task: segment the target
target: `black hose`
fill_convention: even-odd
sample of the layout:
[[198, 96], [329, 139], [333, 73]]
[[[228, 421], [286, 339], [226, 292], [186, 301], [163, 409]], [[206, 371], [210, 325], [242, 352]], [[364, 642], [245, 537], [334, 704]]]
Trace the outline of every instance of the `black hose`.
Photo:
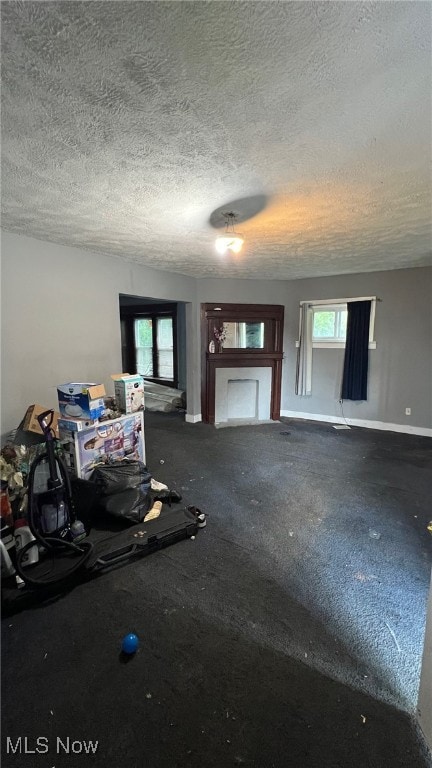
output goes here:
[[39, 587], [48, 586], [66, 581], [74, 574], [83, 567], [89, 558], [93, 550], [93, 545], [89, 542], [81, 542], [79, 546], [71, 542], [66, 541], [53, 537], [48, 537], [44, 540], [41, 536], [40, 540], [44, 542], [44, 546], [52, 552], [57, 547], [80, 553], [82, 556], [78, 562], [64, 574], [46, 579], [37, 579], [28, 575], [28, 566], [24, 569], [21, 564], [22, 560], [27, 550], [36, 545], [34, 541], [28, 542], [22, 549], [18, 550], [16, 557], [16, 569], [20, 577], [30, 586]]

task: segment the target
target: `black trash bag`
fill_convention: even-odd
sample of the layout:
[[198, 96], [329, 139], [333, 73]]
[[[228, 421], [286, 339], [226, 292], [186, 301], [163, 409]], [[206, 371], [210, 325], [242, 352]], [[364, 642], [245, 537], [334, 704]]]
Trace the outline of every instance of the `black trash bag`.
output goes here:
[[108, 516], [119, 518], [134, 524], [142, 522], [151, 505], [151, 498], [149, 493], [145, 493], [139, 488], [132, 488], [100, 498], [99, 506], [100, 513], [110, 515]]
[[152, 504], [151, 489], [151, 474], [142, 462], [125, 460], [111, 464], [101, 465], [94, 470], [90, 478], [91, 482], [98, 488], [100, 494], [98, 507], [101, 514], [135, 523], [141, 522]]
[[92, 527], [94, 517], [96, 513], [100, 494], [99, 487], [90, 481], [85, 480], [74, 476], [71, 480], [71, 492], [75, 515], [84, 525], [87, 535]]
[[104, 496], [108, 496], [132, 489], [140, 487], [144, 493], [150, 490], [151, 482], [151, 475], [144, 464], [139, 461], [130, 461], [126, 460], [110, 464], [103, 465], [96, 467], [89, 479], [98, 486], [100, 493]]

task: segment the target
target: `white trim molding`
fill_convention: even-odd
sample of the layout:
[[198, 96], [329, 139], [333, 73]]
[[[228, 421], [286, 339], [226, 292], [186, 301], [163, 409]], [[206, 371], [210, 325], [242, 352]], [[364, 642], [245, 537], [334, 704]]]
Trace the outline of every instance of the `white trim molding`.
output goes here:
[[300, 301], [300, 305], [306, 304], [313, 305], [330, 305], [345, 304], [350, 302], [367, 301], [375, 302], [378, 300], [376, 296], [369, 296], [367, 297], [353, 297], [349, 298], [329, 299], [324, 299], [304, 300]]
[[[324, 348], [345, 349], [345, 341], [312, 341], [312, 348]], [[377, 347], [376, 341], [370, 341], [368, 345], [369, 349], [376, 349]], [[296, 348], [299, 348], [301, 342], [297, 341], [295, 343]]]
[[334, 416], [286, 410], [281, 410], [280, 414], [282, 417], [307, 420], [319, 421], [327, 423], [342, 424], [386, 431], [390, 431], [429, 437], [432, 437], [432, 428], [420, 427], [411, 425], [397, 424], [371, 420], [366, 419], [346, 418], [339, 416]]
[[202, 414], [186, 414], [185, 417], [185, 421], [189, 423], [197, 423], [202, 421]]

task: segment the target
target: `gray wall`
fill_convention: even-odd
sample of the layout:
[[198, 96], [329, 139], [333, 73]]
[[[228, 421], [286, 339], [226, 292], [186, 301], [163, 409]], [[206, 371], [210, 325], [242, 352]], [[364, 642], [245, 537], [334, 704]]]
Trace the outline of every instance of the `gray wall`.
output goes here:
[[181, 389], [186, 390], [186, 378], [187, 374], [186, 363], [186, 309], [184, 303], [178, 303], [177, 308], [177, 339], [178, 361], [178, 388]]
[[[294, 393], [295, 368], [292, 362], [294, 345], [298, 332], [298, 302], [302, 299], [315, 299], [377, 295], [382, 301], [377, 302], [375, 326], [376, 350], [369, 350], [369, 364], [368, 401], [361, 403], [344, 402], [344, 412], [347, 417], [430, 428], [432, 424], [432, 362], [431, 329], [432, 268], [420, 268], [297, 281], [289, 284], [289, 300], [287, 304], [286, 331], [286, 346], [291, 363], [287, 372], [287, 384], [282, 405], [283, 409], [340, 415], [338, 400], [343, 363], [343, 350], [322, 349], [313, 351], [312, 397], [297, 397]], [[411, 406], [411, 416], [405, 416], [405, 409]]]
[[[159, 297], [176, 301], [195, 301], [196, 287], [194, 279], [146, 268], [118, 259], [3, 232], [2, 243], [2, 434], [16, 427], [29, 404], [38, 402], [49, 407], [57, 406], [56, 385], [70, 380], [103, 382], [110, 394], [113, 390], [110, 374], [121, 370], [121, 356], [119, 306], [119, 293]], [[199, 386], [194, 360], [196, 341], [196, 329], [188, 328], [192, 346], [188, 345], [188, 369], [191, 373], [190, 389], [192, 402], [199, 397], [199, 393], [194, 395], [194, 388]]]
[[[382, 300], [377, 303], [375, 327], [376, 349], [369, 352], [369, 400], [362, 403], [345, 402], [343, 408], [346, 417], [428, 428], [432, 428], [432, 348], [431, 344], [432, 268], [420, 268], [282, 282], [205, 280], [199, 281], [198, 290], [199, 301], [275, 303], [285, 305], [284, 356], [281, 410], [333, 416], [341, 416], [339, 397], [344, 351], [340, 349], [313, 349], [312, 393], [311, 397], [297, 397], [294, 392], [296, 361], [295, 343], [298, 338], [299, 304], [301, 300], [344, 298], [359, 296], [377, 296]], [[405, 407], [411, 407], [411, 416], [405, 416]]]

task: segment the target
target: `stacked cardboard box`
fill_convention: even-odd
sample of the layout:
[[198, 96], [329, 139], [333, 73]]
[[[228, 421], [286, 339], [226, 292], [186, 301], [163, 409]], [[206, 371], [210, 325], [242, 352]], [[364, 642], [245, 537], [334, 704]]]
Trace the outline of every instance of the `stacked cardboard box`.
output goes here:
[[58, 422], [59, 436], [63, 444], [71, 468], [75, 470], [75, 463], [73, 459], [75, 435], [95, 425], [105, 412], [104, 400], [105, 388], [103, 384], [70, 382], [58, 386], [57, 391], [60, 415]]
[[96, 465], [103, 461], [114, 461], [127, 458], [141, 461], [145, 463], [145, 456], [143, 412], [133, 414], [126, 414], [114, 419], [97, 422], [82, 430], [69, 433], [69, 438], [63, 443], [67, 464], [72, 471], [83, 479], [89, 479]]
[[81, 478], [88, 479], [99, 461], [113, 461], [127, 457], [145, 461], [143, 413], [143, 377], [120, 374], [113, 377], [118, 408], [124, 415], [109, 419], [103, 419], [105, 412], [104, 400], [105, 392], [104, 385], [72, 383], [59, 386], [58, 393], [60, 413], [59, 426], [60, 436], [69, 468]]

